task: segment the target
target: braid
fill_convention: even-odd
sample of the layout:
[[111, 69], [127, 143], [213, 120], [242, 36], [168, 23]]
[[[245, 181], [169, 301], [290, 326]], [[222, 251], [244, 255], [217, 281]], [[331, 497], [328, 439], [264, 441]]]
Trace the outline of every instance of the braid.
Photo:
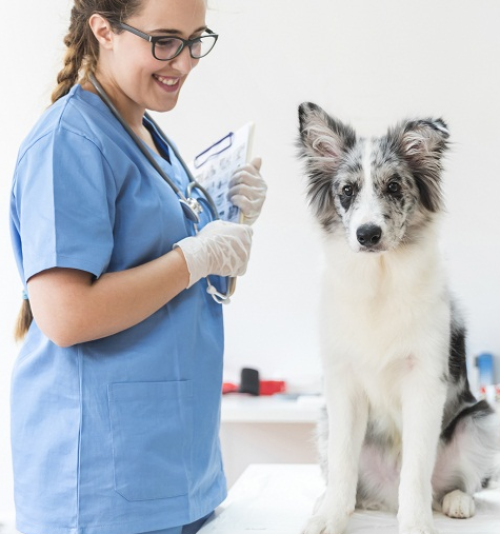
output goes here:
[[119, 20], [123, 21], [140, 10], [141, 6], [141, 0], [75, 0], [71, 13], [69, 30], [63, 41], [67, 48], [63, 63], [65, 64], [57, 77], [57, 85], [52, 94], [51, 98], [52, 104], [65, 95], [81, 78], [86, 79], [89, 72], [95, 71], [99, 57], [99, 45], [88, 23], [90, 17], [94, 14], [100, 14], [106, 19], [114, 21]]
[[77, 6], [77, 1], [71, 11], [71, 23], [67, 34], [64, 39], [64, 43], [67, 48], [64, 60], [64, 65], [57, 77], [57, 85], [52, 94], [52, 103], [68, 93], [73, 86], [78, 82], [81, 66], [85, 56], [86, 26], [88, 26], [87, 21], [81, 14]]
[[14, 339], [17, 341], [22, 341], [26, 334], [33, 320], [33, 316], [29, 300], [23, 299], [22, 307], [19, 312], [15, 328], [14, 335]]

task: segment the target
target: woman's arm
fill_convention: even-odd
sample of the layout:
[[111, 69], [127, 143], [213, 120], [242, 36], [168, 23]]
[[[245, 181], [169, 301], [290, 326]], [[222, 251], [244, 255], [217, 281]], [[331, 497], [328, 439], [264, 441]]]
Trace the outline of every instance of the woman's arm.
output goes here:
[[112, 335], [135, 325], [150, 316], [186, 288], [188, 284], [189, 274], [184, 256], [180, 249], [175, 249], [167, 254], [145, 264], [124, 271], [105, 274], [95, 281], [91, 274], [80, 270], [61, 268], [50, 269], [33, 276], [28, 282], [28, 291], [33, 314], [38, 326], [45, 335], [59, 346], [64, 347]]
[[27, 283], [32, 312], [38, 326], [44, 334], [56, 344], [63, 347], [112, 335], [135, 325], [147, 318], [185, 289], [207, 275], [238, 276], [245, 272], [250, 253], [252, 232], [250, 226], [217, 220], [209, 223], [196, 235], [182, 239], [172, 251], [156, 259], [134, 268], [114, 273], [106, 273], [96, 280], [88, 272], [66, 268], [52, 268], [32, 276]]

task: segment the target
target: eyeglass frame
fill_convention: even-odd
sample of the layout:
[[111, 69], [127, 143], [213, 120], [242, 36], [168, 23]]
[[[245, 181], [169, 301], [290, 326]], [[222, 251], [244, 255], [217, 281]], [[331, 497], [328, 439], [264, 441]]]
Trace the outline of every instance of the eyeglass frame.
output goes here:
[[[208, 28], [204, 30], [208, 35], [206, 35], [214, 38], [214, 42], [212, 48], [207, 53], [202, 56], [196, 57], [192, 55], [192, 46], [198, 42], [203, 35], [198, 37], [187, 40], [177, 36], [152, 36], [123, 22], [117, 21], [112, 21], [122, 29], [127, 31], [151, 43], [152, 48], [151, 49], [153, 57], [159, 61], [169, 61], [179, 56], [187, 45], [191, 59], [201, 59], [210, 53], [213, 49], [218, 39], [219, 35]], [[181, 41], [182, 44], [174, 56], [167, 59], [161, 59], [156, 56], [155, 51], [156, 43], [166, 39], [175, 39]]]

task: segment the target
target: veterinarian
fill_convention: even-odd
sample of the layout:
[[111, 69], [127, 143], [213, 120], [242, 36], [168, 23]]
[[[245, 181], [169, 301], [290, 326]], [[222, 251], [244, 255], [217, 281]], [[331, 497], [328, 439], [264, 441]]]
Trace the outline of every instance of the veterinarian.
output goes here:
[[14, 366], [12, 386], [12, 446], [18, 531], [27, 534], [132, 534], [136, 533], [189, 534], [196, 531], [227, 495], [218, 437], [222, 374], [223, 340], [222, 307], [207, 292], [206, 275], [233, 276], [244, 274], [250, 253], [253, 223], [259, 215], [266, 192], [258, 158], [238, 171], [228, 196], [242, 211], [246, 224], [209, 221], [208, 210], [203, 211], [198, 236], [183, 213], [177, 195], [150, 164], [98, 94], [91, 77], [99, 83], [126, 122], [181, 191], [189, 181], [173, 149], [145, 116], [146, 109], [162, 112], [173, 110], [188, 74], [215, 44], [217, 36], [206, 27], [206, 0], [75, 0], [65, 41], [66, 54], [50, 106], [21, 146], [13, 183], [11, 217], [14, 251], [26, 294], [18, 336], [27, 335]]

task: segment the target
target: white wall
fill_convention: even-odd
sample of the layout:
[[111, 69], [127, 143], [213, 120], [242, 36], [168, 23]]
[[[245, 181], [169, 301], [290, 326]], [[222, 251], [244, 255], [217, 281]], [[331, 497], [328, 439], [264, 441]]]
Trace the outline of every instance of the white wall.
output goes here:
[[[500, 31], [500, 2], [493, 0], [419, 0], [342, 0], [210, 0], [212, 7], [206, 20], [221, 36], [214, 54], [203, 60], [184, 89], [178, 108], [159, 120], [189, 158], [214, 139], [252, 118], [257, 123], [255, 152], [264, 158], [263, 173], [269, 184], [269, 196], [261, 220], [256, 224], [252, 263], [247, 275], [240, 280], [233, 304], [226, 309], [228, 376], [245, 366], [256, 366], [265, 377], [284, 377], [295, 383], [311, 381], [319, 374], [315, 325], [321, 247], [304, 202], [304, 182], [296, 159], [297, 105], [304, 100], [314, 101], [358, 128], [361, 134], [380, 134], [388, 124], [410, 115], [442, 115], [449, 124], [454, 145], [447, 162], [446, 195], [449, 214], [444, 227], [443, 240], [453, 285], [468, 315], [470, 354], [487, 349], [500, 356], [500, 260], [499, 217], [500, 181], [499, 161], [500, 133]], [[10, 337], [22, 292], [10, 250], [7, 213], [10, 182], [18, 145], [48, 101], [62, 53], [61, 40], [66, 30], [70, 0], [26, 1], [4, 5], [0, 48], [2, 52], [0, 176], [0, 232], [2, 289], [0, 303], [0, 511], [12, 508], [11, 476], [8, 440], [8, 394], [10, 369], [17, 350]]]

